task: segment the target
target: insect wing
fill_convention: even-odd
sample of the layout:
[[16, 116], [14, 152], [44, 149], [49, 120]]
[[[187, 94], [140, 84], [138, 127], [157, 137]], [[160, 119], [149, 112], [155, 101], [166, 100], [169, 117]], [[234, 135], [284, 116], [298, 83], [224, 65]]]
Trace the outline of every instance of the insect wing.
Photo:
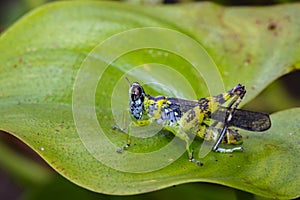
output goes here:
[[270, 128], [271, 126], [271, 122], [268, 114], [258, 112], [243, 110], [239, 110], [237, 109], [234, 114], [233, 117], [234, 118], [230, 121], [229, 126], [234, 126], [246, 130], [259, 132], [264, 131]]
[[[239, 109], [236, 109], [233, 116], [232, 121], [231, 119], [228, 125], [228, 126], [232, 126], [246, 130], [251, 131], [259, 132], [264, 131], [270, 128], [271, 126], [271, 121], [268, 114], [257, 112]], [[216, 113], [216, 114], [212, 116], [212, 119], [219, 121], [224, 121], [224, 116], [228, 110], [228, 108], [224, 107], [220, 107]]]

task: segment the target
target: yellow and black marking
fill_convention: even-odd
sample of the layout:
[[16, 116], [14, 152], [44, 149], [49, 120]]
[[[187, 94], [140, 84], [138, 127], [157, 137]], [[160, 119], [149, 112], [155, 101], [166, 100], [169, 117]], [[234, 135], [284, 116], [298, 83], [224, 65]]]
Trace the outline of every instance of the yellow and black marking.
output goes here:
[[[269, 115], [262, 113], [237, 109], [246, 92], [245, 87], [239, 84], [232, 89], [222, 94], [197, 100], [187, 100], [173, 97], [159, 96], [154, 97], [146, 93], [141, 85], [137, 82], [133, 82], [130, 86], [129, 93], [130, 98], [129, 105], [130, 114], [132, 118], [132, 122], [128, 128], [128, 139], [125, 146], [116, 151], [120, 153], [130, 147], [131, 140], [130, 137], [130, 126], [144, 126], [155, 122], [162, 125], [164, 129], [168, 130], [178, 137], [186, 142], [186, 148], [190, 161], [195, 163], [200, 166], [203, 163], [193, 158], [193, 152], [189, 146], [190, 143], [188, 134], [192, 133], [199, 137], [216, 142], [211, 150], [218, 152], [230, 152], [243, 150], [242, 147], [238, 147], [226, 149], [218, 147], [220, 143], [235, 145], [243, 144], [242, 137], [237, 130], [230, 129], [232, 126], [251, 131], [266, 131], [271, 125]], [[114, 126], [115, 129], [126, 130]], [[229, 103], [225, 107], [224, 103]]]

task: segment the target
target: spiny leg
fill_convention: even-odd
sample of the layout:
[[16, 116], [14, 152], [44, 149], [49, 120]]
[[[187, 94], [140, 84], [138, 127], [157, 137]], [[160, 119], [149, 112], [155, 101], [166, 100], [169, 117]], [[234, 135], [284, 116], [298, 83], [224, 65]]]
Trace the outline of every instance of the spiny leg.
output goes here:
[[125, 130], [126, 132], [126, 128], [123, 128], [116, 125], [115, 125], [111, 126], [112, 131], [113, 130], [117, 130], [121, 132], [126, 133]]
[[[239, 84], [232, 89], [226, 92], [209, 98], [209, 100], [213, 101], [216, 104], [222, 105], [228, 101], [228, 100], [233, 99], [227, 107], [235, 107], [232, 105], [237, 103], [235, 102], [239, 99], [243, 99], [244, 95], [245, 95], [246, 91], [244, 86], [240, 84]], [[238, 102], [237, 106], [239, 104]]]
[[[232, 148], [222, 148], [218, 147], [218, 144], [222, 143], [221, 142], [223, 138], [224, 140], [225, 134], [227, 138], [227, 144], [241, 144], [242, 142], [241, 134], [240, 136], [237, 132], [238, 131], [236, 131], [229, 129], [228, 130], [228, 126], [225, 126], [221, 131], [221, 133], [218, 139], [218, 140], [213, 147], [213, 151], [223, 153], [231, 153], [235, 151], [244, 151], [243, 147], [241, 146], [236, 147]], [[222, 139], [221, 135], [224, 135]], [[221, 141], [219, 141], [220, 139]]]
[[[131, 144], [131, 139], [130, 135], [132, 124], [131, 122], [127, 128], [125, 128], [122, 128], [116, 125], [111, 127], [114, 130], [118, 130], [127, 135], [127, 140], [126, 144], [122, 147], [116, 150], [116, 152], [121, 153], [125, 150], [129, 148]], [[126, 129], [127, 129], [127, 133], [126, 130]]]
[[[230, 103], [228, 107], [228, 108], [224, 124], [224, 126], [217, 140], [212, 149], [213, 151], [218, 152], [228, 152], [239, 151], [243, 150], [242, 147], [238, 147], [230, 149], [226, 149], [222, 148], [219, 149], [219, 145], [223, 139], [228, 129], [228, 125], [230, 121], [231, 121], [235, 111], [242, 100], [246, 92], [245, 87], [239, 84], [237, 86], [228, 92], [228, 96], [234, 97]], [[225, 96], [224, 93], [223, 96]]]
[[127, 141], [127, 143], [122, 147], [116, 150], [117, 153], [121, 153], [125, 150], [126, 150], [130, 147], [131, 143], [130, 134], [128, 134]]
[[220, 153], [231, 153], [236, 151], [243, 152], [244, 150], [245, 149], [241, 146], [237, 147], [231, 148], [221, 148], [219, 147], [215, 150], [213, 151]]
[[213, 151], [218, 152], [219, 152], [218, 149], [220, 147], [218, 147], [221, 142], [223, 139], [228, 128], [228, 126], [226, 123], [222, 130], [219, 136], [212, 149]]
[[120, 126], [116, 125], [111, 126], [111, 129], [121, 131], [123, 133], [127, 134], [126, 131], [127, 127], [126, 126], [126, 116], [125, 116], [128, 111], [123, 111], [123, 127], [118, 127]]
[[[149, 120], [144, 120], [134, 121], [130, 122], [130, 123], [127, 128], [122, 128], [117, 126], [116, 125], [111, 127], [113, 130], [118, 130], [127, 135], [127, 143], [122, 147], [118, 149], [117, 150], [118, 153], [122, 153], [122, 152], [130, 147], [131, 143], [131, 131], [132, 127], [136, 127], [145, 126], [149, 124], [151, 124], [151, 119], [147, 119]], [[127, 132], [126, 130], [127, 129]]]

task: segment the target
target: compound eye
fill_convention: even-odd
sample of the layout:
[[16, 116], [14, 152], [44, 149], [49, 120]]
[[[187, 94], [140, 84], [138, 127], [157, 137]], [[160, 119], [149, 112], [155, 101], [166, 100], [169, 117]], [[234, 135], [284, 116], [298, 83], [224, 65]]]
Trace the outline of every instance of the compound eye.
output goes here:
[[132, 90], [132, 94], [136, 95], [137, 96], [141, 95], [140, 94], [140, 88], [138, 87], [134, 87]]
[[129, 88], [129, 92], [131, 99], [131, 101], [137, 101], [139, 100], [143, 102], [144, 100], [145, 93], [144, 92], [143, 88], [138, 82], [134, 82], [133, 84], [132, 82], [130, 89]]
[[135, 101], [139, 99], [141, 99], [141, 101], [144, 95], [144, 91], [142, 87], [139, 83], [135, 82], [134, 83], [133, 82], [129, 91], [130, 92], [131, 100]]
[[141, 89], [138, 87], [133, 87], [131, 91], [131, 94], [132, 100], [136, 100], [140, 98], [141, 94]]

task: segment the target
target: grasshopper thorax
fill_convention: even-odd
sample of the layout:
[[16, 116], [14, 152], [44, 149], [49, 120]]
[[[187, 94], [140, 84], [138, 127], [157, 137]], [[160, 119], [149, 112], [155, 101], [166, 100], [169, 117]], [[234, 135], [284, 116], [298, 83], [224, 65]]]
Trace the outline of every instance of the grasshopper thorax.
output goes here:
[[129, 91], [130, 101], [130, 115], [136, 119], [141, 119], [143, 114], [144, 107], [145, 93], [143, 87], [137, 82], [133, 82], [130, 87]]

